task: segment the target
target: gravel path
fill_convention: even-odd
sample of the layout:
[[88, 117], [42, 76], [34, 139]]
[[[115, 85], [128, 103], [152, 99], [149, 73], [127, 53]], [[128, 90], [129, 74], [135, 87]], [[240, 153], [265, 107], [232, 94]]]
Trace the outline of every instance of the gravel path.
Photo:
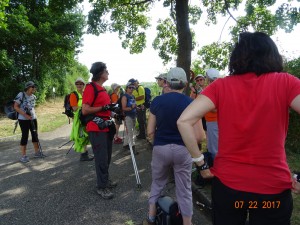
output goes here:
[[[43, 159], [33, 159], [33, 150], [30, 140], [28, 146], [27, 154], [31, 158], [29, 163], [23, 164], [18, 161], [20, 157], [19, 146], [19, 137], [9, 140], [1, 139], [0, 145], [0, 225], [50, 225], [54, 224], [63, 225], [97, 225], [139, 225], [147, 212], [147, 202], [151, 181], [151, 146], [145, 141], [137, 141], [137, 148], [141, 154], [136, 156], [137, 165], [142, 185], [141, 190], [137, 189], [135, 176], [130, 155], [124, 152], [121, 145], [114, 145], [112, 161], [110, 168], [110, 177], [118, 182], [118, 186], [114, 190], [115, 198], [111, 200], [103, 200], [96, 192], [96, 179], [94, 167], [94, 162], [79, 162], [79, 154], [72, 150], [66, 155], [72, 143], [59, 148], [68, 141], [71, 125], [66, 125], [54, 131], [40, 134], [40, 142], [44, 153], [48, 156]], [[193, 220], [193, 225], [211, 225], [210, 221], [195, 205]], [[171, 184], [169, 194], [174, 197], [174, 189]]]

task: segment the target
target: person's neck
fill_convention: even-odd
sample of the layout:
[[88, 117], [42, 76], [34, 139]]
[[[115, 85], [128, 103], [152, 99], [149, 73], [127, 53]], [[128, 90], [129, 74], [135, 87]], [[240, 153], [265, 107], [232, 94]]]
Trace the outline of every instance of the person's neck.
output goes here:
[[25, 95], [31, 96], [32, 94], [33, 93], [29, 90], [28, 89], [25, 93], [27, 94]]
[[100, 80], [99, 81], [95, 81], [95, 83], [96, 83], [100, 86], [102, 87], [104, 82]]

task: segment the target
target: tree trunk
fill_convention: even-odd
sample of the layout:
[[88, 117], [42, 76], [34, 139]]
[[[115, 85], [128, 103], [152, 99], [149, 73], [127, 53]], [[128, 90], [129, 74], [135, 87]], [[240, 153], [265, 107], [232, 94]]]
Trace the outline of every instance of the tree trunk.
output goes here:
[[188, 0], [176, 0], [176, 4], [175, 8], [176, 14], [176, 20], [177, 22], [176, 27], [178, 35], [178, 51], [177, 66], [183, 68], [185, 71], [187, 75], [188, 82], [190, 82], [190, 72], [191, 60], [192, 42], [192, 38], [190, 29], [189, 25], [188, 14], [189, 16], [188, 7]]

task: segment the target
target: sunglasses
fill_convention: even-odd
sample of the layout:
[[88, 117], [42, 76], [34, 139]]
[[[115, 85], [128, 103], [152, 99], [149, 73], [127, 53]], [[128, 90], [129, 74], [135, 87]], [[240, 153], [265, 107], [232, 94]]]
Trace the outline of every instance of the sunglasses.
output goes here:
[[128, 89], [135, 89], [135, 87], [128, 87]]
[[81, 85], [85, 85], [82, 83], [77, 83], [75, 84], [76, 86]]
[[197, 79], [195, 80], [196, 82], [203, 81], [205, 80], [201, 78], [202, 79]]

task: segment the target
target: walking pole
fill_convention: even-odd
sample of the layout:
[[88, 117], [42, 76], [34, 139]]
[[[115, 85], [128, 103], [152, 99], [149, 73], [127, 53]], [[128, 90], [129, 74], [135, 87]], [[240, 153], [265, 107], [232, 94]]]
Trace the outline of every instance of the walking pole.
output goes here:
[[66, 154], [67, 156], [74, 145], [75, 143], [75, 142], [74, 142]]
[[[59, 147], [57, 148], [59, 149], [71, 142], [73, 141], [71, 140], [69, 140], [69, 141], [65, 143]], [[74, 145], [73, 143], [72, 147]]]
[[125, 119], [124, 120], [124, 125], [128, 139], [131, 156], [133, 165], [136, 178], [137, 184], [137, 188], [140, 189], [141, 187], [141, 183], [139, 175], [138, 170], [136, 163], [135, 157], [134, 154], [132, 147], [132, 145], [131, 141], [129, 141], [128, 131]]
[[31, 120], [31, 124], [33, 129], [33, 132], [37, 140], [38, 145], [40, 154], [41, 154], [41, 157], [44, 158], [44, 156], [41, 145], [40, 146], [40, 142], [38, 136], [36, 127], [33, 120]]

